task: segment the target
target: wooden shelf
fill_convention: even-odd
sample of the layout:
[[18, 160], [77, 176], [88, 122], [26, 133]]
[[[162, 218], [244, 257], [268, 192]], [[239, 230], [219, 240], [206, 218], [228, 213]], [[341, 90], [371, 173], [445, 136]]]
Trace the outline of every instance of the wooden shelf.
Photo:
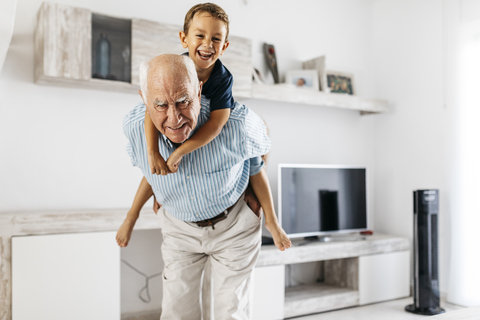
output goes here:
[[313, 242], [306, 245], [299, 245], [305, 240], [295, 239], [292, 241], [293, 245], [290, 249], [282, 252], [272, 245], [268, 246], [263, 246], [256, 266], [282, 265], [309, 262], [334, 259], [340, 259], [370, 255], [392, 252], [410, 250], [410, 245], [407, 238], [380, 234], [376, 234], [371, 236], [367, 236], [366, 240], [353, 241]]
[[363, 98], [358, 96], [344, 94], [328, 93], [295, 87], [294, 85], [286, 84], [269, 85], [265, 84], [252, 84], [252, 94], [251, 98], [262, 100], [277, 101], [291, 103], [296, 103], [319, 106], [331, 107], [361, 111], [362, 114], [375, 113], [382, 113], [388, 111], [388, 102], [383, 100]]
[[359, 291], [348, 288], [339, 287], [322, 283], [317, 283], [290, 287], [286, 288], [285, 294], [284, 311], [284, 317], [287, 318], [308, 314], [349, 307], [356, 306], [359, 304]]
[[[178, 37], [180, 26], [139, 19], [128, 19], [105, 16], [91, 12], [90, 10], [45, 2], [42, 5], [38, 13], [37, 25], [35, 33], [35, 82], [41, 84], [89, 88], [127, 92], [136, 92], [139, 88], [139, 66], [141, 61], [150, 59], [160, 54], [169, 53], [180, 54], [184, 52]], [[231, 36], [229, 48], [223, 56], [221, 60], [234, 76], [233, 93], [235, 98], [253, 98], [253, 99], [339, 108], [359, 111], [363, 114], [388, 112], [388, 102], [383, 100], [369, 99], [350, 95], [327, 93], [300, 88], [287, 84], [269, 85], [252, 83], [252, 74], [251, 39]], [[131, 74], [122, 81], [101, 80], [92, 78], [92, 60], [94, 44], [101, 30], [108, 30], [112, 41], [112, 49], [116, 55], [112, 55], [112, 66], [126, 74], [125, 70], [130, 68]], [[116, 32], [120, 25], [131, 30], [131, 62], [119, 62], [119, 50], [128, 50], [124, 37], [125, 31], [119, 36]], [[123, 79], [119, 74], [116, 79]]]

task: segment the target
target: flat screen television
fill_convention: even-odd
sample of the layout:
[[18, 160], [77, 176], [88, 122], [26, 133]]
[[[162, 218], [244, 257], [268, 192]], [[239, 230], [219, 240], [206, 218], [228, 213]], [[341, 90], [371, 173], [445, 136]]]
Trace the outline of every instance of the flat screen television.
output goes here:
[[366, 167], [331, 165], [280, 164], [279, 164], [278, 189], [279, 222], [290, 238], [321, 236], [331, 235], [335, 233], [347, 233], [368, 230], [367, 213]]

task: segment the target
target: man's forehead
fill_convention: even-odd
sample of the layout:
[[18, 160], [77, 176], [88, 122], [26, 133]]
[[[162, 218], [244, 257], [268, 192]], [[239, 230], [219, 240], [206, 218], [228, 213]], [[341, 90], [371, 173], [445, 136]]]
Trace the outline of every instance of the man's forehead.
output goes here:
[[148, 90], [153, 93], [154, 92], [157, 94], [165, 94], [175, 98], [180, 96], [191, 95], [193, 87], [188, 77], [179, 76], [175, 77], [159, 74], [150, 78], [148, 82]]

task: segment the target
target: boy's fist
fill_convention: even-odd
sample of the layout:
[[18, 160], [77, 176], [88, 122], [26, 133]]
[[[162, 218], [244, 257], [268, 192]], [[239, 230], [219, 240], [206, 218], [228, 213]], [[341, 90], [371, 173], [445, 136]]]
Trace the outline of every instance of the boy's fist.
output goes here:
[[168, 167], [165, 161], [162, 157], [159, 152], [152, 152], [148, 154], [148, 160], [150, 169], [152, 174], [163, 175], [167, 175], [168, 173], [172, 173], [168, 168]]

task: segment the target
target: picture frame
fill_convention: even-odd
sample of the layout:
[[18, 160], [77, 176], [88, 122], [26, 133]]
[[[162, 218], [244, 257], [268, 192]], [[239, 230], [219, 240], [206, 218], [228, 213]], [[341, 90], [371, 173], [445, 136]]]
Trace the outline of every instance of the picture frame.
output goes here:
[[354, 95], [355, 93], [354, 78], [352, 73], [341, 72], [328, 70], [326, 73], [328, 90], [331, 93], [336, 93]]
[[306, 70], [303, 69], [299, 70], [291, 70], [286, 72], [286, 83], [294, 85], [299, 88], [318, 91], [319, 89], [319, 83], [318, 74], [316, 70]]
[[317, 70], [319, 81], [319, 90], [324, 92], [328, 92], [327, 89], [327, 81], [326, 74], [325, 61], [326, 59], [324, 55], [323, 56], [317, 57], [310, 60], [306, 61], [303, 62], [303, 69], [310, 70]]

